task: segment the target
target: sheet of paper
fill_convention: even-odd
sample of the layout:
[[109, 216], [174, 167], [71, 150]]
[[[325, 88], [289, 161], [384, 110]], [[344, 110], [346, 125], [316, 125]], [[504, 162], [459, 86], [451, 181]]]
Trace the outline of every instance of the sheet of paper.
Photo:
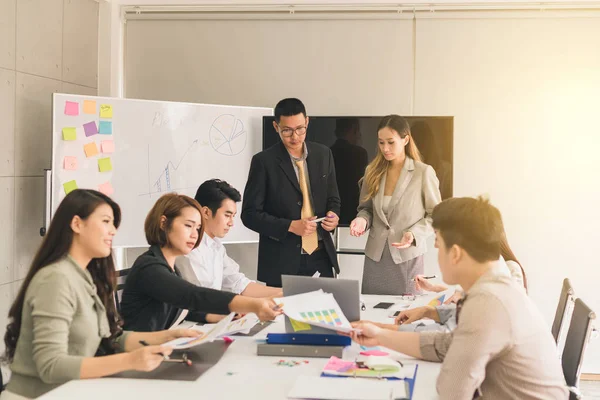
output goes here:
[[408, 309], [412, 309], [423, 306], [430, 305], [434, 307], [438, 305], [442, 305], [455, 291], [456, 288], [452, 287], [440, 293], [430, 293], [419, 296], [411, 303]]
[[99, 128], [98, 133], [101, 134], [112, 134], [112, 122], [110, 121], [100, 121], [99, 124]]
[[73, 156], [65, 156], [64, 159], [64, 166], [63, 166], [65, 170], [77, 170], [78, 166], [78, 164], [77, 157]]
[[106, 182], [100, 185], [99, 184], [98, 190], [102, 193], [108, 196], [110, 196], [114, 193], [114, 189], [111, 183], [112, 182]]
[[63, 140], [68, 141], [72, 141], [76, 140], [76, 128], [72, 127], [66, 127], [62, 129], [62, 136]]
[[74, 180], [63, 183], [63, 187], [65, 192], [65, 194], [69, 194], [72, 191], [78, 188], [75, 180]]
[[89, 137], [98, 133], [98, 129], [95, 121], [91, 121], [83, 125], [86, 138], [87, 137]]
[[102, 152], [105, 153], [113, 153], [115, 149], [114, 141], [112, 140], [103, 140], [101, 143]]
[[84, 100], [84, 104], [83, 109], [84, 114], [91, 114], [95, 115], [96, 113], [96, 101], [90, 100]]
[[84, 146], [84, 151], [86, 155], [87, 158], [92, 157], [98, 154], [99, 152], [97, 146], [95, 142], [92, 142], [85, 145]]
[[113, 114], [112, 105], [102, 104], [100, 106], [100, 117], [103, 118], [112, 118]]
[[79, 103], [76, 102], [66, 101], [65, 106], [65, 112], [64, 110], [65, 115], [74, 116], [80, 115], [79, 114]]
[[169, 328], [169, 329], [173, 329], [177, 328], [180, 324], [185, 318], [188, 315], [189, 311], [190, 310], [184, 309], [180, 314], [176, 320]]
[[320, 290], [297, 295], [274, 299], [275, 303], [281, 306], [284, 312], [290, 319], [331, 330], [343, 332], [349, 332], [354, 330], [351, 326], [337, 302], [332, 294]]
[[164, 343], [165, 346], [169, 346], [175, 349], [185, 349], [190, 348], [203, 343], [211, 342], [220, 336], [225, 330], [234, 317], [236, 313], [230, 313], [230, 314], [212, 327], [212, 329], [199, 337], [193, 338], [186, 337], [184, 338], [180, 338]]
[[102, 158], [98, 159], [98, 163], [99, 171], [102, 172], [108, 172], [112, 170], [112, 165], [110, 157], [105, 157], [107, 158]]
[[405, 382], [401, 380], [392, 381], [363, 379], [354, 379], [348, 378], [340, 381], [341, 378], [335, 378], [308, 376], [299, 376], [296, 381], [292, 389], [288, 394], [288, 398], [299, 399], [347, 400], [376, 400], [407, 399], [408, 395]]

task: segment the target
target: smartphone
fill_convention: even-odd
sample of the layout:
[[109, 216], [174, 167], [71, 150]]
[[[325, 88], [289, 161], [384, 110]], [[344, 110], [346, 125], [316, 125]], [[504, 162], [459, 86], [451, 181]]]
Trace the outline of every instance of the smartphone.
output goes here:
[[374, 308], [387, 309], [391, 307], [391, 306], [395, 304], [396, 303], [386, 302], [380, 302], [374, 306]]
[[403, 310], [398, 310], [394, 312], [390, 317], [393, 317], [394, 318], [398, 316], [402, 311]]

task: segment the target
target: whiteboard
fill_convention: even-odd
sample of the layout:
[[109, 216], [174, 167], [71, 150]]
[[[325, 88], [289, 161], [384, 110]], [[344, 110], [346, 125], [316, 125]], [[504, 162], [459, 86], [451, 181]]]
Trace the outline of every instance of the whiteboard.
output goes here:
[[[122, 208], [122, 222], [114, 241], [114, 247], [145, 247], [144, 220], [151, 207], [163, 193], [176, 192], [193, 197], [199, 185], [207, 179], [218, 178], [226, 181], [243, 193], [252, 156], [262, 150], [262, 117], [272, 115], [272, 109], [264, 108], [212, 105], [59, 94], [53, 94], [53, 141], [51, 214], [55, 211], [69, 189], [74, 187], [100, 190], [110, 195]], [[225, 239], [224, 243], [245, 243], [258, 241], [258, 235], [242, 225], [238, 212], [234, 227]]]

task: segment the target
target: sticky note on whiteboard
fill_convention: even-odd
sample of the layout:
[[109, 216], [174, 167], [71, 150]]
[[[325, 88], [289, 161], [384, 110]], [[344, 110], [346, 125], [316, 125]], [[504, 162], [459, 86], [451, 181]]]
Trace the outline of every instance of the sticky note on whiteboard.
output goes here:
[[110, 182], [106, 182], [102, 184], [101, 183], [98, 188], [100, 192], [108, 196], [110, 196], [114, 193], [114, 189]]
[[112, 134], [112, 122], [110, 121], [100, 121], [99, 124], [99, 134]]
[[103, 140], [101, 143], [102, 152], [105, 153], [113, 153], [115, 149], [114, 141], [112, 140]]
[[113, 114], [112, 105], [102, 104], [100, 106], [100, 117], [103, 118], [112, 118]]
[[88, 100], [84, 100], [84, 104], [83, 109], [84, 114], [90, 114], [95, 115], [96, 113], [96, 101]]
[[86, 138], [87, 137], [94, 135], [98, 133], [98, 129], [95, 121], [92, 121], [83, 125], [85, 134]]
[[66, 101], [65, 106], [65, 112], [64, 110], [65, 115], [74, 116], [80, 115], [79, 114], [79, 103], [76, 102]]
[[78, 188], [75, 180], [74, 180], [63, 183], [63, 187], [65, 192], [65, 194], [69, 194], [72, 191]]
[[84, 151], [86, 155], [87, 158], [92, 157], [98, 154], [99, 152], [97, 146], [95, 142], [92, 142], [85, 145], [84, 146]]
[[105, 157], [107, 158], [102, 158], [98, 159], [98, 163], [99, 171], [102, 172], [108, 172], [112, 170], [112, 165], [110, 157]]
[[72, 127], [67, 127], [62, 129], [62, 134], [63, 140], [68, 141], [72, 141], [76, 140], [77, 136], [76, 135], [76, 128]]
[[64, 159], [64, 169], [67, 170], [77, 170], [78, 166], [78, 162], [77, 157], [73, 156], [65, 156]]

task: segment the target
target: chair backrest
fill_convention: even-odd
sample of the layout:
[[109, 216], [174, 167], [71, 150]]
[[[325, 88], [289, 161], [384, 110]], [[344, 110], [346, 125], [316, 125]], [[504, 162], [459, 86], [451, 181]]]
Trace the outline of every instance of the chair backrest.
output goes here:
[[131, 270], [131, 268], [126, 269], [117, 270], [117, 286], [114, 295], [115, 304], [117, 311], [121, 315], [121, 309], [120, 305], [122, 298], [122, 293], [125, 286], [125, 282], [127, 276]]
[[566, 339], [562, 357], [562, 363], [563, 371], [567, 385], [571, 387], [577, 387], [579, 379], [581, 367], [583, 363], [584, 354], [592, 329], [592, 323], [595, 318], [595, 313], [580, 299], [576, 299], [574, 309]]
[[552, 327], [552, 334], [557, 344], [559, 344], [562, 333], [565, 320], [565, 315], [569, 305], [572, 303], [574, 296], [574, 291], [568, 278], [565, 278], [563, 282], [562, 288], [557, 307]]

